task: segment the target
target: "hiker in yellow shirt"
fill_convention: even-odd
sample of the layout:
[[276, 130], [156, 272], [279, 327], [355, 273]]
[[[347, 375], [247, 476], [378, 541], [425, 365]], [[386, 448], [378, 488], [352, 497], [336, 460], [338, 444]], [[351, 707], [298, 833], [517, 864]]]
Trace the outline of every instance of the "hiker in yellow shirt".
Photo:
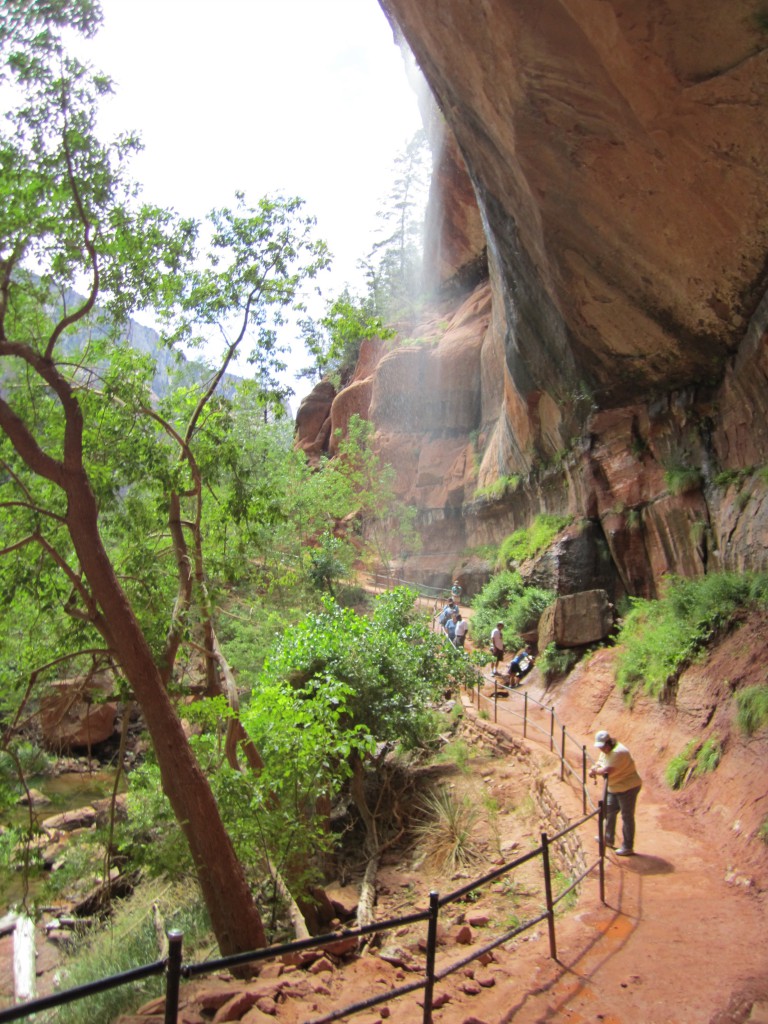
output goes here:
[[622, 815], [622, 845], [616, 851], [616, 856], [631, 856], [634, 852], [635, 824], [635, 808], [638, 795], [642, 786], [642, 782], [630, 753], [624, 745], [618, 742], [605, 730], [599, 730], [595, 737], [595, 745], [601, 752], [598, 762], [590, 771], [590, 777], [607, 776], [607, 799], [604, 840], [607, 846], [613, 847], [615, 842], [615, 832], [618, 813]]

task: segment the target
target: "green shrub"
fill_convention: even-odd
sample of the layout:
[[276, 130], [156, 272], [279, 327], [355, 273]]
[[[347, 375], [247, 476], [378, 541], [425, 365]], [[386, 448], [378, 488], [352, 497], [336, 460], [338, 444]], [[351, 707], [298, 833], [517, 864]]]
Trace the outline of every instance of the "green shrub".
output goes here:
[[506, 567], [513, 563], [519, 563], [548, 548], [558, 533], [573, 521], [573, 517], [569, 515], [562, 516], [539, 514], [528, 528], [517, 530], [507, 537], [502, 543], [499, 550], [499, 564]]
[[436, 755], [434, 759], [435, 763], [454, 764], [462, 774], [469, 771], [469, 766], [472, 755], [470, 747], [462, 740], [453, 740], [445, 745]]
[[617, 683], [626, 695], [630, 696], [638, 687], [659, 698], [685, 666], [701, 655], [714, 636], [729, 625], [742, 608], [768, 604], [768, 574], [751, 574], [719, 573], [691, 579], [672, 578], [666, 595], [658, 601], [632, 598], [618, 638], [620, 650], [617, 662]]
[[697, 468], [681, 464], [677, 464], [666, 468], [664, 475], [665, 483], [670, 493], [674, 495], [680, 495], [700, 490], [702, 482], [701, 471]]
[[687, 744], [683, 751], [669, 762], [665, 771], [665, 778], [669, 786], [674, 790], [681, 789], [691, 774], [695, 777], [700, 777], [716, 769], [721, 759], [722, 753], [722, 746], [718, 737], [712, 735], [701, 746], [694, 740]]
[[473, 614], [471, 625], [472, 635], [476, 644], [489, 645], [491, 631], [499, 620], [505, 623], [504, 637], [506, 649], [522, 646], [522, 634], [534, 628], [543, 610], [553, 599], [553, 593], [539, 588], [527, 587], [518, 573], [506, 570], [495, 575], [472, 602]]
[[181, 879], [192, 873], [193, 867], [188, 845], [163, 790], [158, 767], [151, 754], [144, 763], [130, 771], [127, 799], [128, 821], [116, 823], [114, 840], [120, 854], [128, 859], [131, 868], [139, 868], [147, 876], [160, 876], [173, 880]]
[[722, 746], [720, 740], [715, 736], [708, 738], [703, 744], [696, 757], [696, 763], [694, 771], [694, 776], [699, 777], [715, 770], [720, 762], [722, 755]]
[[768, 685], [759, 685], [742, 689], [735, 696], [737, 707], [737, 721], [739, 726], [747, 735], [751, 735], [763, 726], [768, 723]]
[[0, 751], [0, 780], [11, 784], [19, 782], [19, 769], [23, 774], [24, 778], [28, 780], [33, 777], [49, 774], [55, 763], [55, 759], [31, 741], [25, 740], [13, 743], [9, 749]]
[[490, 484], [484, 486], [476, 489], [473, 495], [474, 500], [481, 499], [498, 500], [504, 497], [508, 493], [514, 493], [520, 483], [521, 479], [519, 475], [513, 474], [512, 475], [504, 476], [498, 478]]
[[540, 655], [537, 662], [538, 666], [547, 682], [568, 674], [580, 658], [579, 652], [571, 648], [558, 648], [555, 643], [550, 643]]
[[687, 744], [683, 751], [671, 760], [665, 770], [665, 779], [670, 788], [676, 790], [680, 789], [684, 785], [695, 756], [697, 745], [695, 740]]
[[768, 816], [766, 816], [759, 827], [757, 833], [757, 837], [762, 841], [768, 845]]
[[716, 487], [721, 487], [725, 492], [733, 484], [738, 484], [740, 488], [744, 482], [744, 478], [746, 471], [742, 469], [724, 469], [722, 472], [717, 474], [713, 481]]

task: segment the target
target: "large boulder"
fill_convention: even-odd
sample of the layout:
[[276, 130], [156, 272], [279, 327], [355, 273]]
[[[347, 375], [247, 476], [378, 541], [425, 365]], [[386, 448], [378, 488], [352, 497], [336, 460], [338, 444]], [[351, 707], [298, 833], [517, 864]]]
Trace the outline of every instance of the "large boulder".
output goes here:
[[614, 625], [614, 609], [605, 590], [591, 590], [558, 598], [554, 603], [544, 610], [539, 622], [538, 646], [541, 651], [552, 643], [561, 648], [580, 647], [603, 640], [609, 635]]
[[321, 456], [327, 452], [331, 431], [331, 408], [336, 392], [332, 383], [326, 379], [316, 385], [300, 404], [295, 421], [295, 446], [306, 453], [310, 463], [318, 462]]
[[81, 749], [89, 749], [109, 739], [114, 735], [117, 712], [117, 703], [106, 698], [112, 695], [114, 688], [112, 677], [107, 672], [57, 681], [51, 684], [50, 692], [41, 703], [40, 721], [44, 744], [50, 749], [58, 753]]
[[598, 522], [587, 520], [582, 520], [565, 528], [546, 551], [519, 566], [519, 572], [526, 584], [554, 591], [561, 596], [575, 594], [581, 591], [604, 590], [613, 602], [616, 595], [617, 575], [604, 534]]

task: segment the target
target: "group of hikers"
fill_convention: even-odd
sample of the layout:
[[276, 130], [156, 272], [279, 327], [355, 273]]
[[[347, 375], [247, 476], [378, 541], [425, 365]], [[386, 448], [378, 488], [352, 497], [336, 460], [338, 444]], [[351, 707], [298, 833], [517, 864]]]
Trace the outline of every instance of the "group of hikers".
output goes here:
[[[628, 857], [634, 854], [635, 822], [635, 806], [642, 782], [629, 751], [605, 730], [598, 730], [594, 744], [601, 752], [599, 760], [590, 770], [590, 777], [607, 776], [605, 822], [602, 842], [609, 848], [613, 848], [616, 856]], [[512, 658], [505, 673], [500, 673], [498, 669], [504, 658], [505, 650], [503, 635], [504, 623], [499, 621], [491, 632], [490, 652], [493, 663], [492, 676], [502, 676], [508, 686], [517, 686], [532, 669], [535, 661], [531, 645], [524, 646]], [[461, 616], [458, 604], [462, 589], [456, 580], [451, 589], [451, 597], [436, 619], [455, 647], [464, 648], [468, 629], [467, 620]], [[615, 849], [617, 817], [620, 813], [622, 820], [622, 843]]]
[[[460, 614], [459, 601], [462, 591], [458, 581], [454, 581], [448, 602], [436, 618], [438, 624], [454, 646], [464, 649], [468, 631], [468, 621]], [[511, 660], [504, 676], [509, 685], [517, 686], [534, 666], [533, 648], [528, 644], [517, 652]], [[504, 622], [498, 622], [492, 632], [490, 642], [493, 663], [492, 676], [503, 675], [497, 671], [503, 659], [505, 652], [503, 636]]]
[[452, 596], [437, 618], [438, 623], [453, 645], [458, 648], [464, 648], [468, 629], [468, 621], [462, 617], [456, 599]]

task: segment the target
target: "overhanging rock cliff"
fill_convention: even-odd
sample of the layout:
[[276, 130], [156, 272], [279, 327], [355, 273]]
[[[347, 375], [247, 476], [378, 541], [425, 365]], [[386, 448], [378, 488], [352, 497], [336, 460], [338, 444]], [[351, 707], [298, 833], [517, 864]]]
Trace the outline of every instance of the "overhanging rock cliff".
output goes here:
[[[713, 568], [768, 568], [768, 334], [768, 207], [766, 202], [768, 63], [766, 23], [752, 2], [641, 3], [498, 0], [381, 0], [395, 28], [412, 48], [446, 122], [432, 193], [437, 214], [427, 253], [444, 287], [444, 306], [409, 333], [422, 344], [378, 349], [358, 371], [354, 393], [334, 399], [332, 422], [342, 427], [348, 410], [366, 413], [375, 421], [382, 453], [397, 469], [401, 493], [421, 508], [426, 546], [409, 573], [440, 584], [462, 568], [461, 552], [501, 538], [540, 511], [567, 512], [600, 528], [621, 585], [630, 594], [654, 594], [664, 571], [697, 574]], [[487, 259], [487, 280], [467, 293]]]

